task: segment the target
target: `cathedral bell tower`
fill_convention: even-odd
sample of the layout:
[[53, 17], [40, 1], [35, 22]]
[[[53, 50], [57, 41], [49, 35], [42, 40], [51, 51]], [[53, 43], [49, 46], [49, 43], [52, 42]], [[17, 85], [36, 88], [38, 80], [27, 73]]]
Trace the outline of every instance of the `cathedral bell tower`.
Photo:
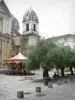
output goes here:
[[35, 46], [39, 38], [39, 31], [38, 26], [39, 22], [37, 14], [36, 15], [35, 11], [32, 10], [30, 6], [30, 9], [26, 11], [23, 17], [23, 34], [22, 32], [23, 36], [24, 36], [28, 38], [28, 46]]

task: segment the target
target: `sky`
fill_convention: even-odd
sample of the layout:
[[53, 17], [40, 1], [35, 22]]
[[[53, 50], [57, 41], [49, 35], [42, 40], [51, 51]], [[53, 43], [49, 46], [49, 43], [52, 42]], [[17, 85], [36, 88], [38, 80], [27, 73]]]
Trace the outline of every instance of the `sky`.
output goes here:
[[39, 20], [39, 32], [40, 36], [47, 38], [55, 36], [58, 36], [66, 34], [74, 34], [75, 32], [75, 0], [4, 0], [8, 7], [11, 13], [18, 19], [20, 26], [20, 33], [22, 34], [23, 27], [21, 26], [23, 26], [22, 21], [23, 21], [23, 17], [24, 13], [30, 8], [31, 5], [31, 8], [35, 11], [38, 16]]

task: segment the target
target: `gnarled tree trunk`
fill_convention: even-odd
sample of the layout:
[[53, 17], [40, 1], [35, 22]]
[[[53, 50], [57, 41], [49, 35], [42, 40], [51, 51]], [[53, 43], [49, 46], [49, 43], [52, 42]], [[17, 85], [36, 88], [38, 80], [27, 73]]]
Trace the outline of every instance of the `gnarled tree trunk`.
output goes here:
[[72, 67], [70, 67], [71, 75], [74, 75]]
[[48, 70], [49, 69], [44, 69], [43, 72], [43, 79], [45, 77], [49, 77]]
[[64, 76], [64, 67], [62, 67], [61, 70], [61, 76]]

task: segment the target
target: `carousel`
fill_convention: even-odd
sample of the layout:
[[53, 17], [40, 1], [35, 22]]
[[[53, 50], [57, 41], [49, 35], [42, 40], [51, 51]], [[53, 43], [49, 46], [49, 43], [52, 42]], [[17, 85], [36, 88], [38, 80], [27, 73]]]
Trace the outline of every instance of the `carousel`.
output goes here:
[[28, 58], [24, 56], [20, 53], [17, 54], [17, 55], [11, 58], [8, 58], [10, 59], [3, 61], [6, 63], [4, 64], [8, 64], [7, 65], [9, 69], [9, 70], [8, 74], [11, 75], [34, 75], [34, 74], [28, 71], [27, 68], [27, 62]]

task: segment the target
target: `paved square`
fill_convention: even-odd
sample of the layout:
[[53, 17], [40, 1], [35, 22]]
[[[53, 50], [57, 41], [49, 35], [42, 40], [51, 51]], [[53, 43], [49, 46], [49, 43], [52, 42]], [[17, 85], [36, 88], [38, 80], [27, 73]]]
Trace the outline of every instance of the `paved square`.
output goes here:
[[[24, 94], [24, 99], [20, 99], [23, 100], [75, 100], [75, 81], [72, 81], [68, 80], [68, 83], [62, 83], [62, 85], [53, 84], [53, 88], [49, 88], [45, 86], [44, 86], [42, 82], [34, 82], [31, 80], [24, 80], [24, 77], [26, 76], [15, 76], [1, 75], [0, 73], [0, 100], [20, 100], [18, 99], [17, 98], [17, 92], [18, 90], [22, 90], [25, 92], [23, 93], [27, 92], [31, 92], [29, 93], [31, 94]], [[42, 88], [42, 92], [38, 94], [38, 93], [35, 92], [35, 87], [36, 87], [39, 86]]]

